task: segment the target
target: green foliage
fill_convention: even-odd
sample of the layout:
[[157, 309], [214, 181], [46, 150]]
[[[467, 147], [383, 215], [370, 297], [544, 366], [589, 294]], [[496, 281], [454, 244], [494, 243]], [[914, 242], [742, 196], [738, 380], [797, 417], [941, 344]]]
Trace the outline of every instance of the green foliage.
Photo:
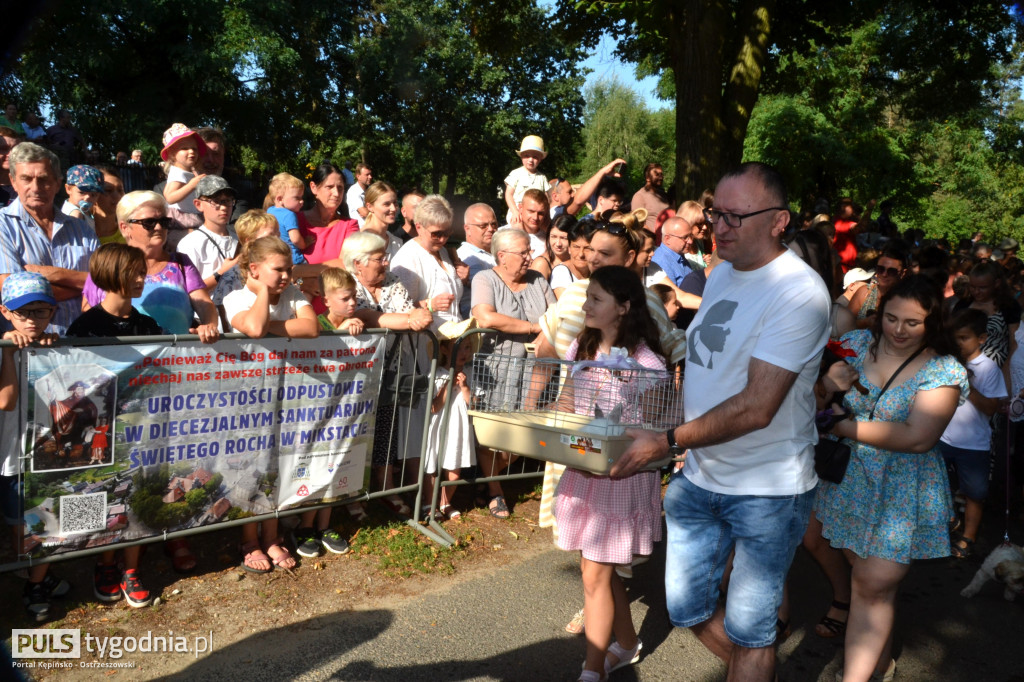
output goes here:
[[206, 491], [207, 495], [214, 495], [223, 483], [223, 475], [220, 473], [215, 473], [203, 488]]
[[[991, 26], [992, 42], [986, 45], [964, 44], [958, 36], [954, 41], [978, 67], [967, 82], [952, 83], [942, 71], [922, 64], [930, 79], [906, 72], [918, 59], [894, 34], [928, 52], [935, 65], [951, 59], [951, 45], [941, 40], [949, 27], [943, 24], [927, 39], [906, 36], [907, 25], [921, 26], [922, 17], [936, 20], [934, 10], [922, 9], [920, 16], [910, 16], [908, 6], [896, 3], [888, 16], [872, 17], [855, 28], [781, 56], [752, 115], [743, 156], [775, 164], [786, 176], [794, 202], [807, 206], [817, 197], [836, 199], [847, 194], [863, 204], [869, 198], [894, 200], [894, 219], [901, 228], [920, 228], [930, 237], [946, 237], [952, 242], [981, 230], [993, 241], [1009, 234], [1020, 236], [1024, 197], [1020, 182], [1024, 157], [1024, 111], [1017, 77], [1023, 70], [1019, 60], [1004, 65], [994, 61], [1008, 53], [1003, 42], [1006, 32], [997, 21]], [[966, 101], [938, 101], [934, 91], [944, 83], [950, 100], [957, 91]], [[1015, 77], [994, 91], [993, 74]]]
[[364, 526], [356, 536], [351, 539], [351, 546], [357, 555], [372, 555], [377, 558], [378, 568], [385, 575], [406, 577], [415, 573], [427, 573], [438, 571], [449, 574], [454, 571], [453, 556], [458, 547], [446, 548], [439, 546], [404, 524], [392, 522], [385, 526]]
[[188, 508], [191, 515], [198, 513], [206, 504], [208, 497], [207, 492], [202, 488], [197, 488], [186, 493], [184, 501]]
[[250, 512], [245, 511], [240, 508], [232, 506], [228, 511], [226, 517], [229, 520], [235, 520], [243, 518], [247, 518], [254, 515]]
[[84, 138], [109, 159], [117, 149], [142, 148], [150, 159], [156, 157], [162, 132], [173, 122], [221, 126], [228, 135], [230, 157], [250, 172], [285, 171], [305, 177], [308, 165], [329, 158], [337, 162], [366, 160], [378, 176], [395, 184], [487, 196], [516, 163], [515, 146], [525, 134], [542, 134], [552, 151], [547, 169], [568, 163], [578, 143], [582, 109], [579, 46], [562, 38], [558, 20], [534, 2], [497, 5], [479, 0], [375, 0], [283, 2], [276, 0], [140, 0], [131, 3], [97, 0], [86, 5], [59, 4], [33, 34], [11, 76], [0, 80], [0, 94], [19, 100], [23, 110], [46, 105], [71, 109]]
[[666, 171], [666, 185], [671, 183], [674, 160], [674, 113], [665, 109], [651, 113], [637, 93], [616, 79], [602, 79], [590, 85], [585, 92], [584, 128], [583, 132], [584, 150], [579, 179], [585, 180], [616, 157], [627, 160], [626, 177], [630, 188], [644, 185], [643, 168], [649, 162], [661, 162]]

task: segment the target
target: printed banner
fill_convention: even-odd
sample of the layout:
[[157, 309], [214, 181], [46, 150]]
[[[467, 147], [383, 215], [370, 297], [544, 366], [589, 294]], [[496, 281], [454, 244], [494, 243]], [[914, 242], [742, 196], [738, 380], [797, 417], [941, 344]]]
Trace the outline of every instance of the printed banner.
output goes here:
[[22, 390], [26, 443], [23, 465], [26, 551], [37, 557], [153, 536], [315, 502], [353, 496], [367, 485], [375, 415], [385, 348], [385, 337], [326, 336], [310, 340], [268, 339], [200, 344], [70, 347], [30, 350]]

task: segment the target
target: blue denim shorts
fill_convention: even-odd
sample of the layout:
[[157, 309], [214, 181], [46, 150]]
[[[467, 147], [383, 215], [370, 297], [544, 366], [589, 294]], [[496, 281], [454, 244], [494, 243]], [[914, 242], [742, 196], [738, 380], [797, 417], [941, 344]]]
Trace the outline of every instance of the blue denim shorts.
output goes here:
[[[952, 482], [954, 491], [958, 488], [967, 498], [977, 501], [982, 501], [986, 499], [989, 487], [990, 469], [990, 453], [986, 450], [973, 450], [956, 447], [941, 441], [937, 445], [947, 464], [952, 466], [955, 471], [956, 477]], [[954, 485], [958, 481], [959, 486]]]
[[720, 582], [730, 553], [735, 547], [735, 556], [727, 594], [724, 625], [726, 634], [734, 644], [749, 648], [772, 646], [776, 636], [777, 611], [781, 603], [784, 583], [796, 549], [804, 534], [813, 505], [814, 489], [803, 494], [784, 496], [746, 496], [715, 493], [696, 486], [678, 472], [670, 482], [664, 500], [667, 524], [666, 598], [670, 619], [677, 627], [690, 627], [709, 620], [717, 608]]
[[0, 475], [0, 509], [4, 517], [5, 522], [9, 525], [20, 525], [22, 516], [21, 505], [21, 488], [19, 476], [4, 476]]

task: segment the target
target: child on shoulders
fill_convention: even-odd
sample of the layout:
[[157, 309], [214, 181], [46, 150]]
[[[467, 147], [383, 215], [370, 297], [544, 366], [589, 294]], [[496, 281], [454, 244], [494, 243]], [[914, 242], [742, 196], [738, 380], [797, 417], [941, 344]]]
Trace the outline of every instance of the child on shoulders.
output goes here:
[[280, 227], [280, 237], [290, 248], [292, 263], [298, 265], [307, 263], [305, 254], [311, 252], [316, 238], [314, 233], [310, 230], [302, 210], [305, 187], [300, 179], [287, 173], [279, 173], [272, 178], [264, 202], [264, 209], [276, 218]]
[[509, 173], [504, 182], [506, 187], [504, 197], [508, 210], [505, 224], [517, 227], [520, 221], [519, 206], [526, 191], [530, 189], [536, 189], [548, 193], [548, 181], [545, 175], [537, 172], [538, 165], [547, 155], [542, 137], [531, 135], [524, 138], [518, 151], [522, 165]]

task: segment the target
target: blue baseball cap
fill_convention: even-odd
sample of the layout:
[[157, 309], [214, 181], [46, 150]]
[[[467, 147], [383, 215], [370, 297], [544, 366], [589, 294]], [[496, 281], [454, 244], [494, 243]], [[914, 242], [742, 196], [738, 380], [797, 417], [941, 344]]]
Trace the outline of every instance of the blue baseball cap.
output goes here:
[[16, 310], [32, 302], [43, 302], [53, 305], [57, 303], [50, 284], [41, 274], [23, 271], [11, 274], [4, 281], [0, 295], [3, 306], [10, 310]]

